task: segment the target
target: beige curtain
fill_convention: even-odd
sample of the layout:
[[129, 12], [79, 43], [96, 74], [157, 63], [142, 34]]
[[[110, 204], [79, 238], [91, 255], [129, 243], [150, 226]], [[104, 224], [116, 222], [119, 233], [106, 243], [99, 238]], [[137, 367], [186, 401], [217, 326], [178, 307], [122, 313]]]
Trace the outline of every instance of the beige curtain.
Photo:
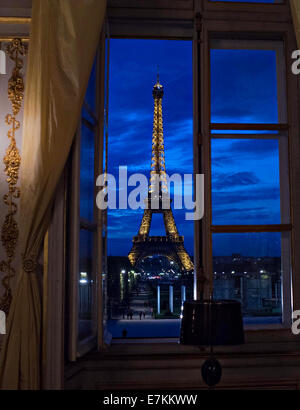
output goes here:
[[290, 0], [290, 2], [292, 14], [295, 30], [296, 37], [297, 39], [298, 47], [300, 50], [300, 0]]
[[41, 298], [35, 273], [37, 256], [49, 223], [49, 211], [55, 189], [67, 159], [78, 122], [88, 80], [100, 35], [106, 7], [106, 0], [33, 0], [31, 31], [25, 97], [21, 177], [20, 228], [20, 245], [22, 252], [23, 262], [8, 320], [7, 334], [1, 354], [0, 371], [0, 386], [4, 389], [38, 389], [40, 385], [41, 310]]

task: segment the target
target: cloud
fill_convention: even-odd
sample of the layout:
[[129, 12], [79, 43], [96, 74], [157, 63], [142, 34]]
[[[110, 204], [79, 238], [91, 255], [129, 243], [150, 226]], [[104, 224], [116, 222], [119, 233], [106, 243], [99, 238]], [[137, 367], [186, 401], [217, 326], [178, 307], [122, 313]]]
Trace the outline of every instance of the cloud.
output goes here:
[[239, 207], [232, 207], [228, 206], [223, 208], [213, 208], [213, 224], [235, 225], [238, 224], [265, 224], [280, 223], [280, 212], [275, 212], [274, 207], [270, 207], [268, 203], [264, 202], [263, 204], [264, 206], [243, 207], [243, 204]]
[[[192, 41], [128, 40], [112, 39], [110, 48], [109, 119], [109, 172], [117, 174], [119, 165], [127, 165], [129, 176], [133, 171], [149, 175], [151, 157], [153, 105], [152, 90], [156, 75], [156, 63], [160, 63], [160, 78], [164, 88], [163, 111], [166, 168], [167, 174], [180, 173], [191, 173], [193, 168], [193, 110]], [[271, 219], [280, 214], [279, 190], [274, 174], [278, 149], [278, 143], [273, 140], [232, 140], [229, 135], [227, 140], [213, 140], [212, 147], [213, 184], [212, 199], [214, 220], [234, 222], [240, 220], [254, 221], [260, 218], [266, 220], [269, 214]], [[256, 50], [219, 50], [212, 53], [212, 121], [229, 122], [276, 122], [278, 118], [276, 80], [275, 52]], [[109, 235], [108, 252], [117, 255], [127, 254], [132, 246], [132, 236], [136, 235], [142, 219], [143, 211], [122, 210], [108, 212], [108, 229]], [[185, 210], [174, 210], [174, 216], [179, 231], [185, 238], [185, 245], [189, 252], [193, 254], [193, 223], [185, 221]], [[153, 220], [154, 231], [163, 228], [162, 224]]]

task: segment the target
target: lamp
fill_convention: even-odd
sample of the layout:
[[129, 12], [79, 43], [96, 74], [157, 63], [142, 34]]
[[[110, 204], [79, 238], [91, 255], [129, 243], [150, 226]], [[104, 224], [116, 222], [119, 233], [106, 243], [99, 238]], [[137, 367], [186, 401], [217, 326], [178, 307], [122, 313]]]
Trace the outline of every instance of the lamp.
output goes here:
[[210, 346], [210, 357], [206, 360], [202, 366], [202, 376], [206, 384], [211, 387], [215, 385], [220, 381], [222, 374], [222, 368], [219, 362], [213, 355], [213, 346], [222, 345], [236, 345], [244, 343], [244, 337], [242, 315], [240, 302], [233, 300], [194, 300], [196, 301], [184, 302], [183, 307], [180, 334], [180, 343], [186, 345]]

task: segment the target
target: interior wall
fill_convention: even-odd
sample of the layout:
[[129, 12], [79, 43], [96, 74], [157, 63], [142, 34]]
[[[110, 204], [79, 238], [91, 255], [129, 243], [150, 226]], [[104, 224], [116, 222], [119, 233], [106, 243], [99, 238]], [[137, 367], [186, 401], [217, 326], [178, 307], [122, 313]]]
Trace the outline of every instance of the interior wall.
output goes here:
[[[7, 114], [12, 114], [12, 109], [11, 104], [8, 98], [8, 82], [13, 70], [15, 63], [6, 55], [6, 74], [0, 74], [0, 232], [1, 230], [9, 207], [4, 202], [3, 197], [8, 191], [7, 177], [4, 171], [5, 167], [3, 160], [7, 149], [10, 143], [10, 141], [7, 135], [10, 128], [6, 123], [5, 119]], [[23, 108], [24, 104], [24, 100], [20, 111], [16, 118], [20, 123], [20, 128], [16, 131], [15, 136], [17, 147], [19, 149], [21, 157], [22, 141]], [[0, 241], [0, 262], [7, 259], [6, 253], [2, 243]], [[26, 88], [26, 57], [23, 58], [24, 66], [22, 70], [25, 86]], [[3, 289], [2, 280], [4, 276], [4, 272], [0, 272], [0, 295], [2, 295]], [[19, 260], [17, 249], [16, 250], [16, 256], [13, 263], [13, 267], [16, 268]], [[6, 49], [6, 43], [2, 44], [2, 50]], [[18, 223], [18, 211], [15, 217]], [[19, 205], [19, 198], [14, 201]], [[19, 174], [19, 181], [20, 179], [20, 172]], [[0, 336], [0, 342], [1, 340], [1, 334]]]
[[[0, 0], [0, 48], [5, 52], [7, 45], [7, 40], [14, 38], [29, 38], [29, 27], [31, 12], [32, 0]], [[5, 118], [7, 114], [12, 113], [11, 104], [8, 98], [8, 82], [14, 66], [14, 63], [7, 55], [6, 60], [6, 74], [0, 74], [0, 238], [3, 224], [8, 208], [3, 201], [3, 197], [8, 191], [8, 185], [6, 181], [6, 176], [4, 170], [5, 166], [3, 160], [6, 150], [10, 143], [7, 134], [10, 127], [5, 123]], [[22, 134], [23, 112], [24, 101], [23, 99], [22, 107], [16, 118], [20, 123], [20, 127], [15, 134], [16, 143], [22, 159], [21, 151], [22, 147]], [[6, 260], [6, 254], [0, 239], [0, 261]], [[26, 57], [22, 57], [24, 65], [22, 71], [26, 90]], [[20, 257], [16, 258], [19, 253], [17, 246], [13, 266], [16, 270]], [[0, 295], [2, 295], [3, 289], [2, 281], [4, 276], [3, 272], [0, 272]], [[3, 335], [0, 335], [0, 350], [3, 339]], [[15, 282], [16, 281], [12, 281], [12, 289]], [[18, 212], [16, 218], [18, 223]], [[19, 199], [16, 200], [19, 206]]]

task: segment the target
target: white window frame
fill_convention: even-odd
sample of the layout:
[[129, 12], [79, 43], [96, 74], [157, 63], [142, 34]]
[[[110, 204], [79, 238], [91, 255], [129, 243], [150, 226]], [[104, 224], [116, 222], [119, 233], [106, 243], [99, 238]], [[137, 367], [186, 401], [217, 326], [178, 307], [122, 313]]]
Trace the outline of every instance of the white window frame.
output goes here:
[[[102, 300], [103, 286], [103, 280], [105, 276], [105, 267], [103, 261], [103, 212], [96, 207], [96, 181], [98, 174], [103, 173], [103, 145], [104, 137], [103, 133], [104, 113], [104, 95], [99, 91], [104, 89], [104, 31], [101, 37], [99, 48], [96, 57], [96, 72], [95, 93], [96, 103], [94, 112], [85, 100], [84, 104], [85, 108], [93, 119], [93, 124], [88, 124], [88, 121], [81, 118], [75, 138], [71, 155], [72, 159], [71, 170], [70, 202], [69, 217], [69, 251], [68, 280], [69, 309], [68, 332], [69, 339], [68, 346], [68, 360], [75, 361], [86, 353], [94, 348], [103, 349], [103, 308], [102, 304], [97, 301]], [[92, 263], [92, 276], [94, 281], [92, 303], [92, 333], [83, 340], [78, 340], [78, 303], [79, 299], [78, 290], [79, 268], [79, 244], [80, 232], [82, 229], [93, 232], [93, 253], [94, 257]], [[91, 128], [94, 135], [94, 145], [95, 149], [94, 160], [94, 216], [93, 221], [87, 221], [80, 216], [80, 152], [81, 130], [82, 123]]]
[[[300, 282], [297, 273], [300, 261], [299, 257], [295, 251], [298, 240], [299, 222], [296, 210], [300, 200], [296, 177], [299, 168], [295, 149], [299, 149], [298, 137], [299, 129], [299, 118], [297, 118], [297, 110], [299, 106], [298, 86], [299, 80], [290, 70], [290, 57], [294, 48], [297, 48], [293, 27], [288, 17], [289, 13], [289, 7], [287, 3], [279, 5], [261, 5], [255, 4], [255, 10], [252, 4], [228, 3], [211, 3], [205, 2], [204, 7], [207, 11], [200, 49], [205, 62], [201, 78], [202, 92], [201, 135], [202, 157], [202, 170], [205, 175], [205, 207], [206, 211], [202, 224], [202, 240], [204, 247], [203, 265], [206, 272], [212, 268], [212, 244], [210, 239], [211, 231], [210, 168], [210, 66], [209, 60], [210, 48], [210, 42], [215, 39], [261, 40], [266, 42], [279, 40], [284, 42], [283, 63], [281, 76], [285, 70], [287, 102], [287, 111], [286, 118], [287, 126], [282, 128], [283, 134], [288, 131], [288, 143], [280, 151], [283, 157], [288, 155], [289, 162], [280, 171], [281, 181], [287, 178], [284, 174], [288, 170], [290, 174], [290, 185], [286, 188], [290, 190], [291, 206], [291, 252], [289, 252], [286, 238], [282, 239], [285, 264], [285, 270], [289, 271], [292, 264], [291, 285], [286, 281], [284, 295], [284, 305], [290, 298], [291, 302], [285, 307], [284, 322], [282, 326], [246, 326], [246, 335], [257, 338], [271, 336], [289, 341], [294, 339], [289, 326], [290, 320], [289, 311], [299, 308]], [[284, 218], [288, 215], [288, 210], [281, 206]], [[288, 196], [288, 192], [281, 192], [281, 199]], [[290, 263], [288, 256], [285, 254], [290, 254]], [[280, 188], [284, 190], [283, 183]], [[291, 288], [291, 294], [287, 290]], [[266, 12], [271, 10], [272, 14]], [[246, 9], [249, 14], [245, 14]], [[215, 14], [210, 11], [214, 10]]]
[[[231, 30], [238, 38], [239, 34], [261, 40], [282, 39], [286, 40], [285, 61], [295, 46], [295, 42], [293, 28], [290, 23], [288, 4], [259, 4], [260, 11], [255, 10], [254, 16], [258, 13], [262, 17], [260, 22], [251, 17], [252, 4], [211, 2], [207, 0], [179, 1], [162, 0], [154, 3], [146, 1], [142, 4], [135, 0], [126, 0], [126, 4], [117, 0], [109, 0], [108, 5], [108, 16], [111, 38], [137, 38], [186, 39], [193, 40], [194, 102], [194, 173], [202, 173], [206, 175], [205, 215], [203, 221], [195, 223], [194, 247], [195, 265], [195, 281], [198, 285], [194, 296], [198, 297], [203, 277], [207, 282], [204, 288], [204, 296], [209, 290], [209, 271], [211, 254], [210, 231], [210, 220], [211, 214], [209, 198], [207, 194], [210, 185], [206, 177], [210, 175], [208, 160], [209, 156], [210, 112], [208, 103], [210, 91], [209, 86], [209, 43], [212, 38], [221, 37], [222, 32], [226, 34]], [[295, 85], [299, 82], [287, 72], [287, 91], [294, 104], [291, 110], [292, 103], [287, 113], [288, 123], [293, 123], [289, 144], [289, 155], [291, 160], [291, 145], [296, 149], [298, 145], [295, 137], [300, 129], [297, 117], [298, 97]], [[292, 215], [293, 224], [292, 235], [292, 261], [294, 266], [293, 271], [300, 265], [300, 259], [295, 252], [295, 242], [300, 242], [300, 219], [295, 222]], [[293, 273], [293, 298], [294, 309], [298, 302], [296, 296], [300, 294], [300, 282]], [[273, 329], [275, 333], [265, 333], [266, 327], [262, 329], [255, 329], [255, 335], [259, 335], [266, 341], [272, 335], [277, 335], [277, 329]], [[295, 178], [297, 171], [300, 167], [296, 166], [291, 174], [291, 196], [297, 188]], [[279, 335], [285, 340], [292, 340], [289, 329]], [[103, 332], [98, 314], [98, 335]], [[298, 190], [294, 204], [300, 201], [300, 190]], [[251, 334], [252, 329], [247, 329], [245, 334]], [[98, 342], [98, 347], [104, 343], [101, 335], [102, 344]]]

